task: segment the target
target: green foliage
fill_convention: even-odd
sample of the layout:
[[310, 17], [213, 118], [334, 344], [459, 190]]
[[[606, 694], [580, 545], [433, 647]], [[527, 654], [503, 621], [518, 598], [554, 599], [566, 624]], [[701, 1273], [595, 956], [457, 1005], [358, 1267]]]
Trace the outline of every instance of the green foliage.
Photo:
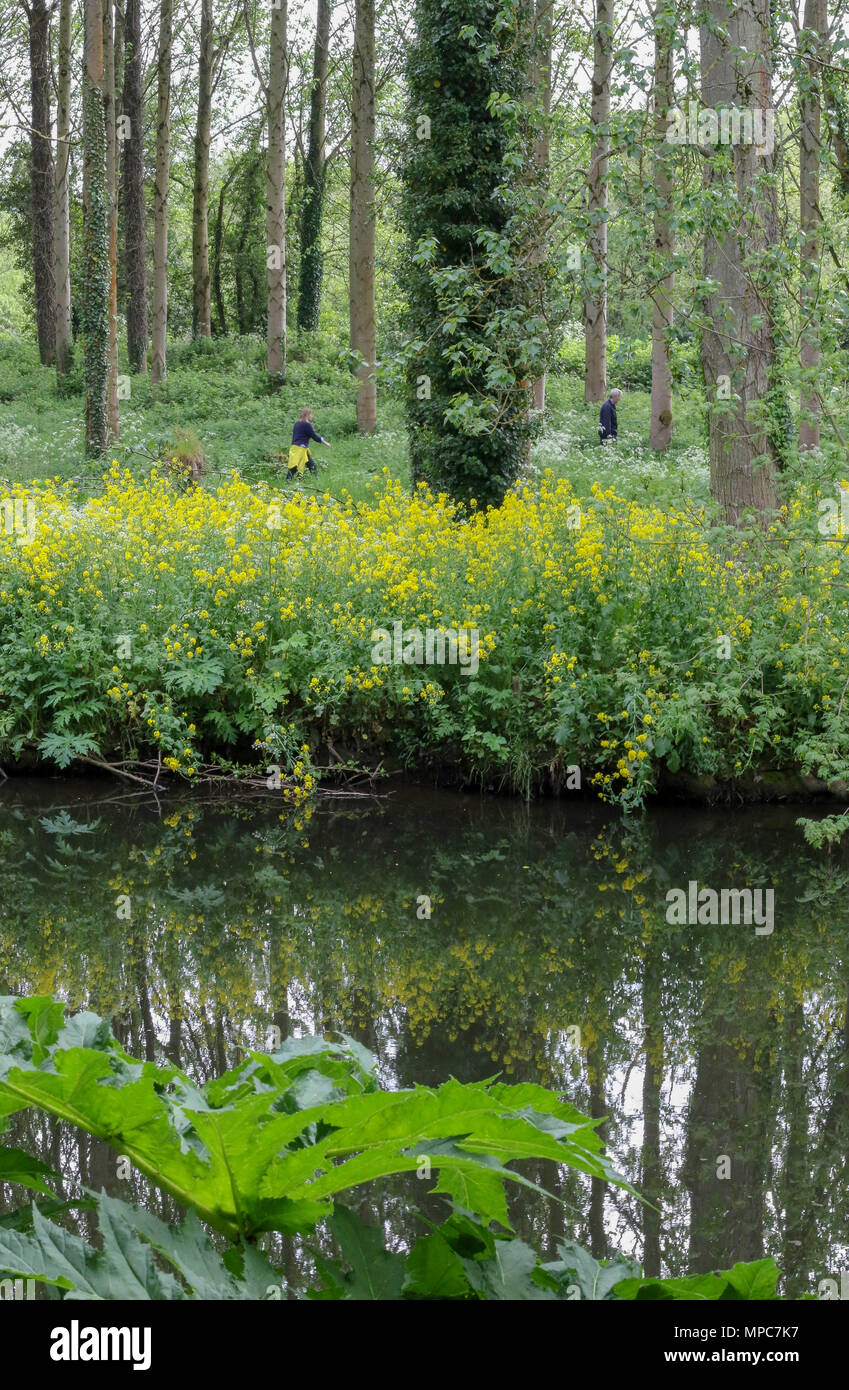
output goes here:
[[426, 0], [417, 7], [417, 33], [406, 62], [409, 90], [403, 209], [408, 248], [407, 277], [409, 353], [406, 399], [413, 477], [459, 498], [497, 504], [518, 475], [530, 440], [527, 381], [542, 368], [541, 321], [528, 301], [531, 276], [519, 253], [524, 228], [517, 202], [527, 130], [522, 115], [527, 44], [516, 36], [516, 0]]
[[446, 1083], [434, 1090], [378, 1091], [370, 1055], [352, 1040], [337, 1048], [320, 1038], [290, 1039], [271, 1057], [259, 1053], [219, 1079], [199, 1088], [177, 1068], [137, 1062], [123, 1051], [104, 1020], [88, 1012], [66, 1019], [63, 1005], [43, 996], [23, 1000], [0, 998], [0, 1117], [34, 1105], [109, 1143], [147, 1177], [227, 1237], [243, 1241], [269, 1230], [301, 1232], [332, 1212], [334, 1196], [380, 1176], [417, 1170], [424, 1159], [440, 1172], [434, 1190], [509, 1228], [503, 1183], [505, 1179], [536, 1186], [505, 1165], [516, 1158], [545, 1158], [627, 1186], [604, 1156], [596, 1125], [540, 1086]]
[[[239, 1068], [200, 1087], [178, 1070], [137, 1062], [122, 1051], [104, 1020], [89, 1012], [67, 1017], [64, 1006], [47, 996], [0, 999], [0, 1116], [34, 1106], [104, 1140], [189, 1210], [184, 1222], [170, 1224], [105, 1192], [89, 1192], [78, 1204], [49, 1201], [7, 1214], [0, 1223], [0, 1271], [54, 1287], [67, 1296], [87, 1300], [226, 1300], [280, 1298], [282, 1274], [255, 1246], [261, 1232], [308, 1233], [321, 1219], [340, 1256], [334, 1259], [322, 1244], [313, 1251], [321, 1284], [306, 1295], [321, 1300], [545, 1301], [583, 1299], [773, 1299], [779, 1272], [771, 1259], [689, 1279], [643, 1280], [634, 1261], [598, 1262], [575, 1243], [561, 1242], [557, 1260], [544, 1264], [511, 1230], [502, 1186], [507, 1178], [535, 1186], [504, 1165], [515, 1158], [544, 1158], [627, 1186], [606, 1160], [593, 1122], [538, 1085], [458, 1084], [389, 1093], [376, 1088], [373, 1057], [351, 1039], [336, 1047], [320, 1038], [289, 1039], [273, 1056], [253, 1052]], [[420, 1167], [425, 1159], [440, 1171], [434, 1191], [449, 1198], [450, 1215], [414, 1242], [406, 1253], [385, 1248], [383, 1229], [370, 1226], [331, 1198], [380, 1176]], [[50, 1198], [51, 1169], [21, 1151], [0, 1146], [0, 1178]], [[50, 1218], [76, 1206], [95, 1208], [99, 1249]]]

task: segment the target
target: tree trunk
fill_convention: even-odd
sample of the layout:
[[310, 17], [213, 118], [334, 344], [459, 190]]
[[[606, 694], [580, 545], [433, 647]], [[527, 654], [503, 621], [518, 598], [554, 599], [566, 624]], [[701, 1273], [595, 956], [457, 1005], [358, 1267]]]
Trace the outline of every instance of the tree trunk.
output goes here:
[[116, 115], [115, 55], [113, 19], [114, 0], [103, 0], [103, 93], [106, 134], [106, 176], [108, 207], [110, 276], [107, 411], [109, 430], [113, 439], [119, 439], [120, 429], [118, 404], [117, 259], [118, 215], [117, 176], [118, 157]]
[[173, 0], [161, 0], [158, 51], [158, 85], [155, 186], [154, 191], [154, 269], [151, 379], [154, 386], [165, 379], [167, 366], [168, 248], [168, 220], [169, 198], [171, 52], [172, 48]]
[[298, 310], [298, 329], [305, 332], [315, 332], [318, 327], [320, 312], [323, 264], [321, 241], [325, 182], [325, 150], [326, 96], [332, 0], [318, 0], [311, 97], [308, 145], [305, 169], [305, 193], [301, 232]]
[[217, 319], [216, 332], [223, 336], [227, 333], [225, 310], [221, 277], [221, 262], [223, 238], [223, 227], [226, 191], [229, 179], [221, 187], [219, 194], [217, 215], [215, 225], [212, 270], [212, 284], [216, 307]]
[[[736, 524], [749, 507], [765, 516], [777, 507], [776, 476], [778, 457], [775, 432], [767, 417], [767, 394], [775, 382], [776, 356], [770, 299], [751, 268], [777, 241], [776, 196], [771, 152], [753, 141], [719, 145], [720, 162], [731, 156], [733, 173], [727, 178], [715, 162], [712, 148], [706, 159], [706, 184], [725, 225], [717, 226], [717, 212], [705, 235], [705, 277], [717, 284], [705, 301], [707, 320], [702, 336], [701, 354], [710, 409], [709, 424], [711, 491], [729, 523]], [[760, 115], [762, 133], [768, 130], [771, 107], [770, 17], [760, 0], [709, 0], [710, 25], [700, 29], [703, 106], [716, 112], [733, 105]]]
[[124, 263], [126, 298], [127, 346], [131, 373], [146, 373], [147, 363], [146, 217], [144, 183], [143, 70], [142, 60], [140, 0], [126, 0], [123, 114], [130, 125], [123, 146]]
[[54, 241], [55, 339], [57, 376], [61, 379], [67, 375], [71, 367], [72, 351], [70, 263], [70, 193], [69, 186], [70, 152], [71, 42], [71, 0], [61, 0], [59, 24], [57, 108], [57, 147], [54, 192]]
[[591, 107], [591, 123], [595, 134], [588, 177], [588, 229], [589, 273], [593, 281], [585, 297], [585, 399], [587, 403], [602, 401], [606, 395], [607, 288], [607, 232], [610, 88], [614, 15], [613, 0], [596, 0], [596, 20], [593, 37], [594, 49]]
[[643, 1113], [643, 1132], [640, 1193], [646, 1199], [642, 1211], [643, 1248], [642, 1261], [645, 1277], [659, 1277], [661, 1272], [661, 1249], [660, 1244], [662, 1213], [661, 1207], [662, 1173], [660, 1146], [661, 1124], [661, 1095], [664, 1047], [661, 988], [663, 962], [658, 943], [653, 939], [646, 944], [643, 970], [642, 995], [644, 1068], [642, 1093]]
[[37, 333], [40, 359], [43, 365], [52, 365], [55, 359], [56, 337], [56, 322], [53, 231], [54, 171], [52, 149], [51, 100], [50, 8], [46, 0], [32, 0], [27, 10], [31, 82], [31, 184], [32, 243]]
[[194, 153], [192, 265], [193, 271], [193, 302], [192, 333], [194, 338], [211, 336], [211, 310], [208, 231], [209, 167], [213, 73], [213, 43], [212, 0], [201, 0], [201, 22], [198, 70], [198, 101]]
[[803, 89], [800, 93], [800, 224], [804, 239], [801, 251], [800, 277], [801, 291], [801, 381], [799, 445], [801, 449], [815, 449], [819, 444], [821, 409], [816, 378], [820, 359], [818, 325], [822, 244], [821, 240], [820, 173], [822, 121], [821, 72], [819, 61], [827, 33], [827, 0], [805, 0], [803, 32], [798, 42], [801, 59], [800, 80]]
[[[533, 59], [535, 100], [541, 107], [542, 120], [534, 146], [534, 163], [537, 180], [548, 186], [550, 163], [550, 131], [553, 29], [554, 0], [536, 0], [534, 12], [534, 50]], [[546, 376], [543, 372], [533, 383], [533, 407], [537, 412], [545, 409], [546, 388]]]
[[272, 9], [270, 43], [270, 65], [267, 103], [268, 141], [266, 172], [267, 287], [268, 293], [267, 326], [267, 373], [274, 377], [285, 378], [287, 349], [286, 332], [287, 287], [286, 278], [285, 123], [285, 100], [288, 75], [286, 41], [287, 15], [286, 0], [279, 0], [277, 7]]
[[673, 202], [674, 188], [672, 169], [673, 145], [666, 140], [667, 114], [674, 104], [672, 44], [677, 21], [674, 7], [670, 7], [669, 0], [658, 0], [654, 21], [655, 55], [654, 80], [654, 244], [656, 256], [656, 268], [653, 274], [652, 375], [650, 431], [650, 447], [659, 451], [666, 450], [672, 438], [672, 380], [669, 356], [669, 334], [673, 321], [674, 272], [671, 265], [674, 252]]
[[349, 253], [350, 270], [349, 289], [350, 346], [363, 359], [357, 373], [360, 384], [357, 399], [357, 424], [360, 432], [373, 433], [377, 424], [377, 395], [375, 377], [376, 351], [374, 171], [375, 105], [375, 0], [356, 0], [353, 70], [350, 194]]
[[87, 452], [91, 455], [104, 455], [107, 445], [107, 397], [111, 269], [109, 255], [109, 210], [106, 163], [106, 128], [103, 89], [103, 0], [85, 0], [85, 66], [83, 86], [84, 151], [83, 172], [83, 330]]

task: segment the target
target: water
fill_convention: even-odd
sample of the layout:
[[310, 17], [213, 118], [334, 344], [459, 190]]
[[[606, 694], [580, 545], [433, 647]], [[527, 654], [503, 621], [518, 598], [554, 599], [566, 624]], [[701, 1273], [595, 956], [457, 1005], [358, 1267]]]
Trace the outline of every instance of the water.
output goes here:
[[[518, 802], [405, 790], [382, 800], [323, 801], [313, 813], [282, 814], [272, 798], [250, 802], [152, 801], [78, 783], [9, 781], [0, 787], [0, 992], [57, 992], [72, 1005], [115, 1015], [117, 1033], [134, 1056], [167, 1056], [203, 1081], [282, 1032], [347, 1032], [373, 1050], [387, 1086], [492, 1077], [541, 1082], [607, 1122], [603, 1132], [614, 1163], [653, 1205], [543, 1163], [524, 1170], [564, 1200], [555, 1204], [517, 1188], [511, 1209], [516, 1230], [546, 1256], [565, 1233], [603, 1256], [618, 1250], [636, 1254], [650, 1271], [681, 1275], [772, 1254], [785, 1272], [784, 1294], [795, 1297], [849, 1267], [847, 1176], [849, 1142], [849, 1036], [847, 1032], [849, 856], [807, 850], [790, 807], [722, 811], [660, 809], [631, 826], [595, 805]], [[693, 880], [701, 887], [773, 889], [774, 931], [746, 925], [670, 925], [665, 894]], [[114, 1155], [31, 1114], [16, 1120], [17, 1130], [66, 1176], [139, 1196], [114, 1183]], [[364, 1190], [361, 1210], [403, 1242], [412, 1229], [407, 1179]], [[286, 1260], [292, 1278], [306, 1269], [304, 1253], [293, 1245]]]

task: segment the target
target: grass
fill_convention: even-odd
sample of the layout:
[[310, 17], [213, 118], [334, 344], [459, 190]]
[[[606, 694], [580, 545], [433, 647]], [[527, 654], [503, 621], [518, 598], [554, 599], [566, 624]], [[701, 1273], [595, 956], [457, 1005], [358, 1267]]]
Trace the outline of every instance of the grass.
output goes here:
[[[356, 430], [355, 381], [337, 361], [338, 347], [326, 343], [290, 344], [288, 382], [275, 394], [268, 394], [264, 371], [264, 345], [257, 338], [170, 344], [168, 379], [156, 393], [146, 377], [127, 377], [131, 395], [121, 401], [121, 438], [110, 453], [121, 465], [141, 465], [168, 455], [185, 429], [197, 434], [207, 459], [207, 486], [213, 486], [235, 469], [250, 482], [285, 483], [285, 466], [273, 456], [287, 454], [294, 420], [305, 405], [313, 406], [317, 431], [331, 440], [331, 450], [316, 446], [319, 478], [305, 477], [294, 486], [338, 496], [345, 487], [358, 502], [366, 497], [366, 484], [385, 467], [404, 484], [409, 483], [409, 462], [401, 401], [389, 388], [380, 392], [380, 424], [374, 437], [361, 437]], [[700, 501], [707, 493], [707, 472], [700, 407], [692, 395], [681, 402], [676, 441], [663, 459], [647, 448], [650, 396], [641, 390], [627, 391], [620, 408], [621, 441], [615, 451], [599, 447], [596, 430], [598, 408], [583, 404], [581, 381], [571, 374], [550, 378], [546, 426], [532, 454], [534, 471], [550, 467], [557, 476], [568, 476], [582, 492], [595, 480], [636, 497], [675, 500], [685, 495]], [[103, 468], [85, 459], [82, 429], [83, 400], [79, 392], [59, 397], [54, 370], [40, 366], [34, 343], [0, 337], [0, 481], [21, 482], [51, 477], [98, 480]]]

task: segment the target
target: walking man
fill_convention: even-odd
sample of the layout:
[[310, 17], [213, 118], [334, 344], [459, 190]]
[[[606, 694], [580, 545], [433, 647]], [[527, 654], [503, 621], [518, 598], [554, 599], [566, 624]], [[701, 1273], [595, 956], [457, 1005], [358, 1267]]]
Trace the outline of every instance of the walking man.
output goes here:
[[614, 388], [610, 391], [608, 400], [601, 405], [600, 416], [599, 433], [602, 444], [618, 438], [618, 424], [616, 407], [622, 395], [621, 389]]

